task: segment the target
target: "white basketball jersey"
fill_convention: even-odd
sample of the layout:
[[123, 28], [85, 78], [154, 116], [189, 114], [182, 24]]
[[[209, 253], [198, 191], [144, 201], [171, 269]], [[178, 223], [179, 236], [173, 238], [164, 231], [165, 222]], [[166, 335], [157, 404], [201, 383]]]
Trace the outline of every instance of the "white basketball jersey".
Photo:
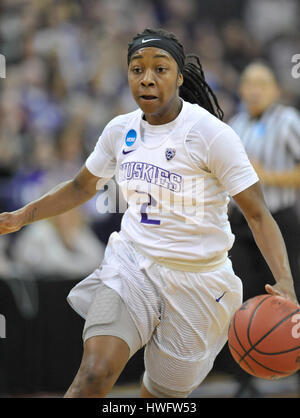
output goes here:
[[[110, 146], [114, 153], [115, 177], [128, 204], [122, 220], [121, 231], [144, 253], [158, 262], [178, 269], [201, 271], [201, 266], [217, 266], [225, 260], [234, 240], [227, 217], [227, 207], [229, 200], [228, 192], [220, 182], [216, 175], [207, 168], [200, 168], [192, 159], [187, 149], [186, 139], [195, 124], [208, 119], [209, 123], [222, 124], [222, 128], [227, 125], [219, 121], [199, 106], [183, 102], [183, 107], [168, 135], [157, 139], [156, 144], [150, 146], [143, 142], [141, 136], [141, 121], [143, 114], [140, 109], [122, 117], [122, 128], [115, 140]], [[97, 175], [92, 155], [87, 161], [87, 166], [93, 174]], [[242, 190], [258, 180], [251, 170], [252, 177], [247, 179], [247, 184], [243, 181]], [[114, 141], [112, 134], [109, 141]], [[208, 151], [203, 149], [204, 154]], [[98, 152], [96, 147], [94, 153]]]

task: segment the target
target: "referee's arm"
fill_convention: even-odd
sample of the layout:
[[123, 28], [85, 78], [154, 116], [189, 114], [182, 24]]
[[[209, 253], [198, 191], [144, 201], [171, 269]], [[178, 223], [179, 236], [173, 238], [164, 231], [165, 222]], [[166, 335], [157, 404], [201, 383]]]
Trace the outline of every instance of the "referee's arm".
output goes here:
[[262, 165], [252, 160], [252, 164], [261, 182], [265, 185], [279, 187], [300, 188], [300, 162], [293, 170], [286, 170], [282, 171], [268, 170], [264, 169]]
[[294, 302], [298, 303], [294, 288], [293, 278], [292, 277], [285, 244], [281, 233], [277, 225], [265, 203], [260, 183], [258, 182], [233, 197], [236, 202], [239, 206], [243, 213], [253, 234], [255, 240], [270, 269], [277, 283], [273, 286], [266, 284], [265, 288], [268, 293], [280, 295], [286, 297]]

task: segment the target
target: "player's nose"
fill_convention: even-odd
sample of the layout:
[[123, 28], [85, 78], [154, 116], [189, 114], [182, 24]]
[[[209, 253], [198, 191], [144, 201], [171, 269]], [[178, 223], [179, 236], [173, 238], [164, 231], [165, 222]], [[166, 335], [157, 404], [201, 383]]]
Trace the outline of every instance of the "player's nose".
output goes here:
[[142, 86], [146, 87], [150, 87], [154, 86], [155, 83], [153, 73], [150, 69], [149, 69], [144, 72], [144, 75], [141, 81]]

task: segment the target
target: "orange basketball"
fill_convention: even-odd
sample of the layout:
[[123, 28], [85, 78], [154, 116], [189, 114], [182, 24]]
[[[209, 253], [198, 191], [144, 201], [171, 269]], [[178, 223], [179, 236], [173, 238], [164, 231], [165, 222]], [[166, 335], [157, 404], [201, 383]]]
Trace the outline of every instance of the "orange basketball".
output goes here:
[[270, 379], [285, 377], [297, 371], [300, 367], [300, 307], [284, 297], [265, 294], [257, 296], [246, 301], [242, 305], [235, 313], [231, 321], [228, 334], [228, 343], [230, 351], [234, 359], [240, 366], [246, 372], [259, 378]]

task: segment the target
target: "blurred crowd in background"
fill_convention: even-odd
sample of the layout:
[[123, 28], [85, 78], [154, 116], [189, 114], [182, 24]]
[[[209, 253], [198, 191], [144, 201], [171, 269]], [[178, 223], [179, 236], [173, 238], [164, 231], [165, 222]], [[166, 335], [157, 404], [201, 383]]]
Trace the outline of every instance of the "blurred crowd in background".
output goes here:
[[[281, 85], [283, 102], [300, 108], [300, 81], [292, 77], [292, 56], [300, 52], [300, 33], [299, 28], [300, 0], [212, 0], [208, 1], [186, 0], [2, 0], [0, 8], [0, 51], [6, 58], [6, 78], [0, 80], [0, 212], [14, 210], [43, 194], [57, 184], [73, 177], [92, 150], [103, 128], [114, 116], [134, 110], [136, 106], [131, 97], [127, 82], [127, 45], [133, 36], [147, 27], [161, 27], [175, 33], [185, 47], [185, 53], [195, 52], [200, 57], [208, 82], [214, 90], [225, 113], [226, 122], [241, 105], [238, 94], [239, 76], [246, 65], [258, 58], [267, 61], [276, 72]], [[88, 274], [100, 263], [109, 233], [119, 225], [121, 215], [98, 214], [94, 199], [81, 208], [51, 221], [43, 221], [27, 227], [12, 236], [3, 236], [0, 240], [0, 276], [6, 277], [25, 274], [60, 274], [65, 278]]]

